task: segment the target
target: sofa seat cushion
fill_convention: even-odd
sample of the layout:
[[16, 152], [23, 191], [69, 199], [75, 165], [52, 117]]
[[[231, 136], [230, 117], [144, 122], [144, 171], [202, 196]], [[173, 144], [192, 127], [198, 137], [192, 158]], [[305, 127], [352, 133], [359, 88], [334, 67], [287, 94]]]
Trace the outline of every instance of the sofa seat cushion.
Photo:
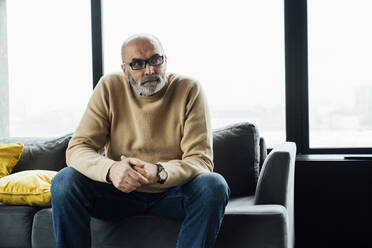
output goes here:
[[[282, 230], [287, 230], [287, 225], [285, 217], [287, 213], [284, 207], [279, 205], [263, 205], [261, 206], [253, 205], [254, 199], [253, 195], [248, 197], [232, 198], [227, 205], [224, 218], [219, 236], [215, 247], [245, 247], [253, 242], [258, 247], [285, 247], [287, 233], [282, 234]], [[99, 248], [103, 248], [108, 247], [112, 248], [127, 247], [157, 247], [161, 248], [174, 247], [177, 241], [177, 237], [181, 226], [181, 221], [169, 219], [157, 216], [143, 215], [124, 218], [123, 220], [115, 222], [102, 220], [94, 218], [91, 219], [92, 247]], [[46, 208], [37, 212], [34, 217], [32, 237], [32, 248], [51, 248], [56, 247], [53, 231], [51, 208]], [[275, 246], [280, 243], [284, 246]]]
[[[99, 248], [112, 247], [163, 247], [175, 247], [177, 237], [181, 222], [165, 218], [147, 215], [141, 215], [126, 218], [121, 221], [115, 222], [91, 218], [92, 247]], [[52, 208], [44, 208], [36, 213], [34, 217], [32, 237], [32, 248], [51, 248], [56, 247], [55, 243], [55, 239], [53, 231], [52, 214]]]
[[[144, 215], [127, 217], [121, 221], [117, 222], [106, 221], [94, 218], [93, 217], [91, 222], [92, 234], [92, 243], [93, 247], [103, 247], [118, 248], [126, 244], [126, 247], [151, 247], [168, 248], [175, 247], [177, 241], [178, 233], [183, 222], [179, 220], [174, 220], [158, 216]], [[249, 208], [253, 206], [254, 196], [248, 196], [239, 198], [231, 199], [226, 208], [225, 220], [235, 216], [230, 215], [240, 211], [249, 210]], [[227, 245], [231, 238], [227, 237], [222, 237], [220, 241], [221, 244], [225, 244], [224, 246], [220, 245], [217, 247], [235, 247]], [[241, 233], [237, 230], [240, 227], [233, 224], [235, 223], [229, 222], [231, 226], [224, 228], [231, 228], [243, 237], [246, 233]], [[99, 234], [101, 235], [94, 235], [94, 233]]]
[[34, 215], [40, 208], [33, 207], [27, 206], [11, 206], [0, 203], [0, 247], [14, 248], [25, 247], [31, 247], [31, 240], [32, 226]]
[[[278, 205], [269, 205], [261, 206], [253, 205], [254, 196], [246, 197], [232, 199], [227, 206], [220, 233], [214, 248], [224, 248], [228, 247], [245, 248], [249, 244], [256, 244], [251, 247], [269, 247], [286, 248], [287, 244], [287, 231], [282, 232], [288, 228], [286, 220], [287, 213], [285, 207]], [[182, 222], [157, 216], [141, 215], [126, 218], [118, 222], [105, 221], [93, 218], [91, 223], [92, 233], [93, 247], [114, 248], [126, 247], [130, 248], [134, 247], [139, 248], [155, 247], [162, 248], [172, 248], [176, 246], [178, 234]]]

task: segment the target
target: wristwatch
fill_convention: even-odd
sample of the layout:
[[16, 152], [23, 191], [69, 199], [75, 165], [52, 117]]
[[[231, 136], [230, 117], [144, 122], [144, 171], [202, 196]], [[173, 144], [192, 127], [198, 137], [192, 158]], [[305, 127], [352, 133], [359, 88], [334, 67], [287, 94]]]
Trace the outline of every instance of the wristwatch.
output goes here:
[[168, 176], [168, 174], [164, 168], [160, 163], [157, 163], [158, 173], [159, 180], [157, 182], [161, 184], [164, 184]]

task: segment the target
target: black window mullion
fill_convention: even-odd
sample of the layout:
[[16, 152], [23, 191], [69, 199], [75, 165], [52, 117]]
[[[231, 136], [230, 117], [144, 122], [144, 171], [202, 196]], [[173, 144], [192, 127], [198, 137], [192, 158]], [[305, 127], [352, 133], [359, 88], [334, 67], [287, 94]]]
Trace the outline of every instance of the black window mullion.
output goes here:
[[91, 0], [91, 22], [92, 44], [92, 61], [93, 83], [93, 90], [103, 74], [103, 61], [102, 38], [102, 23], [101, 4], [101, 0]]
[[308, 153], [309, 149], [309, 129], [308, 96], [308, 77], [307, 44], [307, 0], [285, 0], [285, 65], [286, 85], [285, 89], [286, 93], [286, 140], [296, 142], [298, 153]]

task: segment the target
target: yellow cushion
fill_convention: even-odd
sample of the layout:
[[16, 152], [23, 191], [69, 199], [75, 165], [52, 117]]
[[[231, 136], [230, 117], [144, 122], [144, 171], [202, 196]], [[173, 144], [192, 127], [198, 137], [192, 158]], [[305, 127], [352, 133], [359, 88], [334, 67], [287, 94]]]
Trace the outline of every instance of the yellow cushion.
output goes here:
[[20, 143], [8, 144], [0, 143], [0, 178], [6, 176], [10, 174], [12, 170], [19, 160], [23, 150], [24, 146], [24, 145]]
[[56, 171], [40, 170], [27, 170], [20, 172], [16, 173], [0, 178], [0, 201], [6, 204], [13, 205], [19, 205], [42, 206], [51, 206], [51, 195], [50, 191], [51, 183], [52, 178], [58, 173]]

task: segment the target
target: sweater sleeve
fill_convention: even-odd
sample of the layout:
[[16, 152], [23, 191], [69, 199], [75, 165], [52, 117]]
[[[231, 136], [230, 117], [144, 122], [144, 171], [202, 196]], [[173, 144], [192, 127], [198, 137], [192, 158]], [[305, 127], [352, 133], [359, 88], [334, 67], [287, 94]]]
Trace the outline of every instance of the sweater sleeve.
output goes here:
[[206, 99], [199, 84], [195, 84], [191, 89], [186, 104], [186, 108], [184, 126], [184, 131], [180, 146], [183, 153], [181, 160], [173, 160], [165, 162], [160, 162], [168, 173], [168, 177], [163, 187], [171, 187], [184, 184], [200, 174], [213, 171], [213, 155], [212, 144], [213, 140], [208, 106]]
[[109, 94], [108, 86], [104, 84], [104, 79], [101, 79], [97, 85], [90, 99], [85, 112], [70, 142], [66, 151], [66, 159], [67, 165], [72, 167], [93, 180], [102, 182], [106, 182], [106, 176], [110, 168], [115, 161], [99, 154], [98, 150], [104, 147], [108, 138], [110, 131], [110, 117]]

